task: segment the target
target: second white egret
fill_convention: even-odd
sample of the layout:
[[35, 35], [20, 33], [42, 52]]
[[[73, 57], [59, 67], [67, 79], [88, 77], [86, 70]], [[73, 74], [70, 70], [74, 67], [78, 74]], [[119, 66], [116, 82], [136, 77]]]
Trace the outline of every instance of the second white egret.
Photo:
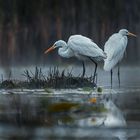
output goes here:
[[[106, 52], [107, 57], [108, 58], [104, 60], [104, 70], [107, 71], [111, 71], [111, 89], [112, 87], [112, 76], [113, 72], [112, 70], [118, 62], [119, 63], [122, 59], [127, 46], [127, 42], [128, 42], [127, 36], [132, 36], [136, 37], [136, 35], [132, 33], [131, 34], [128, 30], [124, 29], [121, 29], [119, 32], [112, 35], [105, 44], [104, 49], [105, 54]], [[118, 63], [118, 75], [119, 87], [120, 85], [120, 68]]]

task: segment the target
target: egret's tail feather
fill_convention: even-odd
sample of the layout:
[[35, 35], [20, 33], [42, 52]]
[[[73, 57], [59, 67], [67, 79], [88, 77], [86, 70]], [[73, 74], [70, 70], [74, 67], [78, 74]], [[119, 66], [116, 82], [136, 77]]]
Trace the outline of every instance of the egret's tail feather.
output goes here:
[[112, 67], [107, 63], [105, 61], [104, 66], [104, 70], [106, 71], [110, 71]]
[[111, 71], [111, 69], [118, 63], [115, 61], [110, 61], [106, 59], [104, 61], [104, 70], [107, 71]]

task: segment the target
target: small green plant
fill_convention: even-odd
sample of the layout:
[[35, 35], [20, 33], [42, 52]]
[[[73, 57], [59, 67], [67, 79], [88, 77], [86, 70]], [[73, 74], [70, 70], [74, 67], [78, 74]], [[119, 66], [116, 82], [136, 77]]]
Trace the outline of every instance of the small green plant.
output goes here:
[[97, 92], [101, 93], [103, 90], [101, 87], [98, 87], [97, 90]]

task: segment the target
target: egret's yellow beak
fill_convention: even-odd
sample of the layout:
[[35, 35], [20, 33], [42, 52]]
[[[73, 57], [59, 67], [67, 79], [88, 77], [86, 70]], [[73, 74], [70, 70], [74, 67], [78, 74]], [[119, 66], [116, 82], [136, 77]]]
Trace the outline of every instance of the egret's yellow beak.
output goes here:
[[47, 49], [44, 53], [45, 54], [46, 54], [51, 51], [55, 49], [55, 48], [54, 44], [53, 46]]
[[128, 32], [128, 35], [131, 36], [138, 37], [136, 35], [130, 32]]

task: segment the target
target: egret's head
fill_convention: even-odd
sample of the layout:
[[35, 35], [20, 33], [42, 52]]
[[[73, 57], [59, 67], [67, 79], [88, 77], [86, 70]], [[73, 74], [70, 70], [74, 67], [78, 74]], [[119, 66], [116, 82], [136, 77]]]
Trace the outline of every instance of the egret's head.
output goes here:
[[62, 47], [67, 45], [65, 41], [61, 40], [59, 40], [55, 42], [52, 47], [48, 48], [44, 53], [46, 54], [51, 51], [59, 47]]
[[67, 45], [65, 41], [61, 40], [59, 40], [55, 42], [54, 45], [56, 48], [65, 46], [66, 45]]
[[126, 29], [122, 29], [118, 32], [122, 35], [125, 36], [129, 35], [127, 36], [131, 36], [138, 37], [136, 35], [130, 32]]

